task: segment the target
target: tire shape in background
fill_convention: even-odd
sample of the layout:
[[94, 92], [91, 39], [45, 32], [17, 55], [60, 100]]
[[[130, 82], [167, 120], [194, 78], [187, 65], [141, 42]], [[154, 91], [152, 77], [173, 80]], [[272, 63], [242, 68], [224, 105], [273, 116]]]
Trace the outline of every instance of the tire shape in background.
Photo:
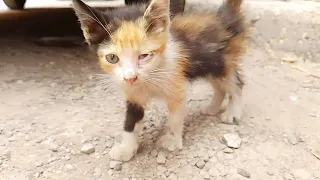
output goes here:
[[[170, 8], [171, 10], [172, 15], [176, 15], [175, 14], [184, 12], [185, 4], [185, 0], [171, 0]], [[125, 4], [128, 5], [142, 3], [147, 3], [151, 0], [125, 0]]]
[[3, 0], [7, 7], [9, 7], [11, 9], [15, 9], [19, 10], [17, 9], [23, 9], [24, 7], [24, 3], [25, 5], [26, 0]]

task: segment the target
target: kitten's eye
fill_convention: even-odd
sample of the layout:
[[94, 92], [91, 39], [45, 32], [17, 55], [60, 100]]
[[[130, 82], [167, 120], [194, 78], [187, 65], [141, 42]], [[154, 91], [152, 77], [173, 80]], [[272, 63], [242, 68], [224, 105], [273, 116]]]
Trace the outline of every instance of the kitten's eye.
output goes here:
[[114, 64], [118, 62], [119, 61], [119, 57], [117, 55], [113, 54], [107, 54], [109, 55], [105, 55], [107, 56], [105, 57], [108, 62], [112, 64]]
[[139, 55], [138, 59], [141, 60], [143, 60], [147, 58], [148, 56], [149, 58], [149, 54], [142, 54], [140, 55]]

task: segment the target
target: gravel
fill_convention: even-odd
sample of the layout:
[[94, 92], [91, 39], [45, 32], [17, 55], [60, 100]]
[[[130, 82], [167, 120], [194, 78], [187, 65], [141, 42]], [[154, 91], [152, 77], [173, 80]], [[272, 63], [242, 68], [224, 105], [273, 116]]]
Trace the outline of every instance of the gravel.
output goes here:
[[156, 160], [158, 164], [165, 164], [166, 160], [165, 154], [164, 153], [160, 151], [158, 155]]
[[90, 143], [87, 143], [83, 145], [81, 149], [81, 152], [85, 154], [90, 154], [94, 152], [95, 152], [95, 150], [94, 146]]
[[234, 134], [230, 133], [231, 134], [226, 134], [224, 135], [222, 141], [223, 139], [223, 141], [227, 146], [231, 148], [238, 149], [240, 146], [242, 141], [238, 134]]
[[251, 177], [251, 174], [247, 171], [245, 169], [239, 168], [238, 167], [237, 172], [238, 174], [244, 177], [249, 178]]
[[115, 171], [121, 171], [122, 169], [122, 162], [116, 161], [110, 161], [110, 163], [109, 167]]
[[199, 160], [196, 164], [196, 165], [199, 169], [203, 169], [205, 165], [205, 162], [203, 160]]

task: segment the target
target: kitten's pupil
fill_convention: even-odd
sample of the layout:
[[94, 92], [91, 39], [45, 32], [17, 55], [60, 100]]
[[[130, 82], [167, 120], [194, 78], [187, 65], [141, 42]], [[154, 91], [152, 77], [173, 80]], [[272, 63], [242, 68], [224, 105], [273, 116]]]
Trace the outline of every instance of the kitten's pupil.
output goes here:
[[118, 56], [114, 54], [109, 54], [107, 55], [106, 56], [106, 60], [110, 63], [114, 64], [118, 62], [119, 60]]

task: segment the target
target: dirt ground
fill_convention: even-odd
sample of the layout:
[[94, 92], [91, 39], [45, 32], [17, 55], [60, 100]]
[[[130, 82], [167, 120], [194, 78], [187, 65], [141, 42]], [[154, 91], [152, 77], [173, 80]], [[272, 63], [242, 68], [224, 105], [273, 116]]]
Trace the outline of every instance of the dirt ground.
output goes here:
[[[34, 179], [57, 180], [115, 180], [168, 179], [199, 180], [203, 179], [222, 180], [240, 180], [250, 178], [256, 180], [320, 180], [320, 64], [289, 57], [270, 58], [270, 54], [251, 41], [244, 59], [246, 82], [244, 89], [245, 115], [239, 125], [226, 125], [218, 122], [218, 117], [200, 115], [199, 110], [209, 102], [213, 93], [209, 85], [201, 81], [191, 85], [188, 104], [189, 112], [186, 118], [183, 151], [170, 153], [161, 149], [157, 142], [167, 117], [167, 111], [164, 104], [155, 101], [151, 104], [146, 115], [139, 153], [130, 162], [119, 164], [109, 159], [108, 153], [113, 144], [120, 141], [124, 116], [124, 101], [114, 87], [104, 91], [99, 83], [92, 79], [92, 75], [101, 73], [96, 61], [89, 54], [86, 46], [67, 48], [37, 46], [31, 38], [0, 38], [0, 180], [30, 180]], [[238, 149], [228, 148], [221, 140], [223, 136], [230, 133], [240, 137], [242, 143]], [[95, 151], [88, 154], [81, 153], [81, 147], [87, 143], [91, 144]], [[298, 60], [292, 64], [286, 61], [291, 59]]]

